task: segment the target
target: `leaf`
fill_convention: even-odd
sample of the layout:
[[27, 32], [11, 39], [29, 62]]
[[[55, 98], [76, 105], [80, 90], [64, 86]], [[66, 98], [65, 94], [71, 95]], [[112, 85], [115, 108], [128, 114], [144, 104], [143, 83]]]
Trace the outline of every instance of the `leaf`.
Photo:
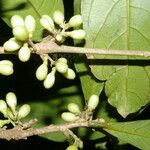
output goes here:
[[116, 137], [120, 140], [122, 140], [143, 150], [149, 150], [150, 144], [150, 120], [139, 120], [141, 121], [137, 121], [122, 123], [112, 123], [105, 127], [104, 130]]
[[[83, 55], [79, 55], [81, 56], [75, 56], [75, 67], [81, 82], [81, 85], [85, 100], [88, 100], [91, 95], [93, 94], [100, 95], [101, 92], [103, 88], [103, 83], [98, 81], [91, 73], [90, 68], [88, 66], [87, 58]], [[74, 14], [81, 14], [81, 0], [75, 0], [74, 3]], [[78, 42], [76, 41], [74, 41], [75, 45], [78, 45]]]
[[[118, 70], [116, 74], [114, 73], [106, 83], [105, 89], [107, 94], [109, 103], [116, 107], [119, 113], [124, 117], [125, 117], [130, 113], [132, 113], [138, 111], [140, 107], [146, 105], [149, 101], [150, 94], [149, 87], [150, 86], [149, 76], [144, 67], [138, 67], [138, 71], [136, 67], [132, 66], [128, 67], [126, 67], [122, 69]], [[148, 87], [148, 88], [146, 88], [144, 87]], [[136, 72], [136, 77], [135, 75]]]
[[[88, 0], [90, 1], [83, 0], [81, 7], [84, 23], [84, 28], [87, 34], [86, 41], [86, 47], [111, 49], [146, 50], [150, 50], [150, 34], [149, 30], [150, 22], [150, 15], [149, 17], [150, 9], [150, 1], [148, 0], [143, 1], [117, 0], [111, 1], [113, 0]], [[109, 103], [113, 106], [116, 107], [120, 114], [124, 117], [131, 113], [138, 111], [142, 106], [146, 105], [149, 101], [150, 86], [149, 75], [150, 68], [148, 63], [138, 60], [134, 61], [116, 60], [117, 59], [126, 59], [129, 57], [110, 56], [88, 55], [86, 56], [91, 57], [98, 60], [95, 65], [94, 61], [89, 64], [92, 72], [95, 77], [100, 80], [106, 80], [106, 87], [105, 92], [109, 99]], [[145, 63], [147, 65], [145, 68]], [[130, 71], [133, 69], [135, 71]], [[118, 86], [118, 88], [115, 87]]]
[[42, 38], [43, 30], [42, 26], [40, 25], [39, 20], [41, 15], [46, 14], [51, 16], [55, 10], [58, 10], [63, 11], [63, 1], [61, 0], [37, 0], [39, 1], [31, 0], [14, 0], [16, 1], [8, 0], [1, 0], [2, 14], [1, 14], [4, 20], [10, 25], [10, 20], [11, 16], [16, 15], [14, 14], [22, 15], [20, 16], [24, 17], [28, 15], [33, 15], [36, 20], [36, 31], [33, 38], [35, 40], [40, 40]]
[[81, 12], [81, 0], [74, 0], [74, 14], [80, 14]]
[[76, 56], [76, 61], [75, 66], [78, 74], [80, 78], [82, 89], [84, 96], [85, 100], [88, 100], [91, 95], [93, 94], [100, 95], [101, 91], [102, 91], [103, 87], [104, 84], [93, 77], [87, 65], [87, 58], [86, 60], [85, 56], [81, 55], [83, 56], [77, 57]]

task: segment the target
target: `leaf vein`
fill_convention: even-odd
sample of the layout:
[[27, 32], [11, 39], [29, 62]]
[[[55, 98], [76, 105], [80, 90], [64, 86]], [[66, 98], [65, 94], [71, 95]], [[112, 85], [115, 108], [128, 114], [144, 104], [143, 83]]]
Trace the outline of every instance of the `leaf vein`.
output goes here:
[[103, 21], [102, 25], [98, 31], [94, 39], [93, 46], [94, 48], [95, 44], [96, 39], [101, 31], [107, 20], [109, 16], [109, 15], [117, 4], [121, 1], [119, 0], [115, 2], [109, 10], [106, 15], [104, 22]]
[[141, 35], [145, 40], [145, 42], [146, 40], [148, 44], [150, 47], [150, 42], [146, 36], [140, 31], [134, 27], [129, 27], [131, 28]]

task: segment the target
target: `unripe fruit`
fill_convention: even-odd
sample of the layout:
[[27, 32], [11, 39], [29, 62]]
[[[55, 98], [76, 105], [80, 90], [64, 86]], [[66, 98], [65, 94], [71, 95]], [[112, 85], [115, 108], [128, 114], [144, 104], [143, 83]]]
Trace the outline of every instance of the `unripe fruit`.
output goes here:
[[[16, 114], [16, 111], [11, 110], [8, 108], [7, 111], [7, 117], [13, 120], [16, 119], [14, 114]], [[11, 112], [13, 111], [13, 113]]]
[[10, 92], [6, 94], [6, 101], [8, 105], [11, 109], [14, 113], [17, 105], [17, 99], [16, 95], [12, 92]]
[[27, 30], [29, 32], [29, 36], [31, 39], [33, 32], [34, 32], [36, 27], [36, 23], [34, 17], [30, 15], [28, 15], [27, 17], [26, 15], [25, 22], [25, 26]]
[[96, 95], [92, 95], [89, 99], [87, 105], [89, 110], [92, 111], [98, 106], [99, 101], [99, 97]]
[[81, 112], [79, 106], [78, 105], [74, 103], [70, 103], [70, 105], [69, 103], [67, 107], [70, 112], [75, 114], [79, 114]]
[[31, 54], [31, 51], [29, 47], [25, 46], [24, 46], [19, 50], [18, 54], [19, 60], [23, 62], [27, 62], [30, 58]]
[[5, 117], [7, 114], [7, 105], [5, 101], [4, 100], [0, 100], [0, 111]]
[[18, 50], [22, 45], [22, 42], [17, 40], [16, 38], [11, 38], [11, 39], [5, 42], [3, 46], [6, 51], [11, 52]]
[[68, 65], [65, 63], [59, 62], [61, 61], [57, 61], [55, 65], [57, 71], [61, 73], [66, 73], [68, 69]]
[[75, 145], [71, 145], [65, 150], [78, 150], [78, 149]]
[[13, 28], [17, 26], [24, 26], [24, 21], [22, 17], [18, 15], [15, 15], [11, 17], [11, 24]]
[[44, 81], [43, 84], [46, 89], [50, 89], [54, 84], [55, 82], [55, 70], [52, 70], [47, 76]]
[[69, 67], [66, 73], [63, 73], [64, 77], [71, 80], [75, 79], [76, 75], [74, 71], [75, 70], [73, 70], [70, 68]]
[[67, 59], [63, 57], [61, 58], [60, 58], [56, 61], [59, 62], [67, 64]]
[[0, 120], [0, 128], [1, 128], [5, 125], [10, 123], [10, 120]]
[[18, 114], [18, 119], [24, 118], [25, 117], [29, 114], [31, 109], [29, 105], [27, 104], [22, 105], [19, 109]]
[[13, 74], [14, 70], [12, 69], [14, 68], [9, 65], [1, 64], [0, 67], [0, 74], [7, 76]]
[[59, 11], [55, 11], [53, 15], [53, 18], [54, 22], [58, 24], [59, 25], [63, 24], [64, 22], [64, 17], [63, 13]]
[[36, 71], [36, 78], [41, 81], [45, 79], [48, 73], [48, 69], [47, 64], [44, 63], [38, 67]]
[[71, 27], [76, 27], [80, 26], [83, 22], [81, 15], [76, 15], [72, 17], [71, 18], [68, 23], [68, 26]]
[[13, 67], [13, 63], [9, 60], [2, 60], [1, 62], [0, 60], [0, 65], [8, 65], [12, 67]]
[[52, 31], [54, 30], [54, 23], [51, 17], [47, 15], [43, 15], [40, 20], [41, 25], [46, 29], [51, 32]]
[[65, 39], [64, 36], [58, 34], [58, 36], [57, 34], [55, 38], [58, 42], [63, 43]]
[[61, 116], [64, 121], [69, 122], [73, 122], [79, 119], [79, 117], [74, 114], [70, 112], [64, 112], [64, 114], [63, 112]]
[[13, 34], [16, 39], [21, 41], [25, 41], [28, 40], [29, 36], [29, 34], [26, 28], [24, 27], [26, 26], [17, 26], [13, 28]]
[[77, 40], [81, 40], [84, 39], [86, 34], [84, 30], [80, 29], [78, 30], [74, 30], [70, 32], [66, 32], [66, 35], [71, 37], [72, 38]]

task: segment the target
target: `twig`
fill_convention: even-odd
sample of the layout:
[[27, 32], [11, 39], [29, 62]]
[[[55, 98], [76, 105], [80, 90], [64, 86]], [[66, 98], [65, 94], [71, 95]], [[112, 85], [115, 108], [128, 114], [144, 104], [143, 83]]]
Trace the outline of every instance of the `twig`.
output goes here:
[[29, 120], [29, 121], [22, 124], [21, 127], [23, 129], [27, 129], [33, 125], [37, 122], [37, 119], [31, 119], [33, 120]]
[[[36, 52], [33, 51], [33, 53], [42, 54], [59, 53], [70, 53], [87, 54], [91, 54], [104, 55], [108, 55], [125, 56], [135, 56], [146, 57], [150, 57], [150, 51], [146, 51], [142, 50], [143, 51], [137, 50], [123, 50], [101, 49], [89, 48], [77, 47], [61, 45], [62, 46], [57, 45], [55, 42], [50, 40], [51, 41], [45, 41], [35, 44], [34, 45], [34, 49], [36, 49]], [[0, 54], [7, 54], [9, 53], [5, 52], [3, 47], [0, 47]], [[8, 52], [10, 53], [8, 54], [14, 54], [12, 53]], [[15, 53], [16, 55], [16, 52]]]
[[75, 135], [71, 130], [67, 130], [67, 131], [71, 138], [72, 137], [74, 141], [74, 143], [69, 143], [72, 144], [73, 144], [77, 146], [78, 147], [83, 148], [83, 143], [80, 139], [80, 138]]
[[[81, 119], [82, 120], [79, 120], [75, 122], [63, 124], [57, 125], [51, 125], [39, 128], [30, 128], [26, 130], [24, 128], [20, 128], [20, 125], [19, 127], [17, 126], [11, 129], [3, 130], [0, 132], [0, 139], [13, 140], [11, 139], [17, 140], [22, 139], [26, 139], [28, 137], [35, 135], [39, 135], [47, 133], [56, 132], [64, 132], [70, 129], [80, 127], [96, 127], [101, 128], [108, 125], [107, 124], [107, 123], [102, 121], [98, 119], [89, 121]], [[30, 124], [35, 123], [34, 121], [37, 121], [35, 120], [33, 121], [30, 121], [27, 123], [24, 124]]]
[[73, 53], [86, 54], [90, 54], [105, 55], [109, 55], [126, 56], [137, 56], [146, 57], [150, 57], [150, 51], [146, 51], [132, 50], [115, 50], [99, 49], [89, 48], [77, 47], [67, 46], [61, 45], [63, 46], [58, 46], [56, 43], [52, 42], [45, 42], [44, 44], [42, 43], [38, 43], [35, 45], [37, 50], [37, 53]]

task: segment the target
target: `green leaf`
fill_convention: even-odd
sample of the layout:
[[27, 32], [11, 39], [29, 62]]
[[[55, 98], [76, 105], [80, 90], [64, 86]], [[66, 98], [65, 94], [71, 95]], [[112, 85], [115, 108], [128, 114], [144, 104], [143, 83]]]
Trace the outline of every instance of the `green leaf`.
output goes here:
[[120, 116], [114, 108], [115, 107], [113, 107], [110, 105], [109, 104], [104, 98], [103, 100], [100, 96], [100, 103], [98, 109], [97, 108], [94, 114], [96, 119], [97, 118], [102, 118], [107, 121], [110, 122], [114, 122], [125, 121], [125, 119]]
[[141, 121], [137, 121], [122, 123], [112, 123], [105, 127], [104, 130], [116, 137], [120, 140], [124, 141], [139, 148], [140, 149], [145, 150], [149, 150], [150, 144], [150, 120], [139, 120]]
[[[128, 0], [100, 0], [88, 0], [90, 1], [83, 0], [81, 9], [83, 17], [84, 23], [84, 29], [87, 33], [86, 42], [86, 47], [99, 48], [104, 48], [109, 50], [113, 49], [144, 50], [150, 50], [150, 34], [149, 30], [150, 22], [150, 15], [149, 17], [150, 9], [150, 1], [148, 0], [141, 1], [133, 0], [134, 1]], [[146, 68], [144, 63], [140, 60], [134, 61], [120, 61], [115, 59], [127, 59], [128, 57], [107, 56], [89, 55], [87, 56], [100, 60], [96, 63], [89, 63], [91, 70], [94, 76], [100, 80], [106, 80], [106, 87], [105, 91], [109, 99], [109, 103], [113, 106], [116, 107], [120, 114], [124, 117], [131, 113], [138, 111], [142, 106], [146, 105], [149, 101], [150, 86], [149, 75], [150, 68], [149, 65]]]
[[78, 74], [80, 78], [82, 90], [84, 95], [85, 100], [88, 100], [91, 95], [93, 94], [100, 95], [101, 92], [103, 88], [103, 84], [104, 86], [103, 82], [98, 81], [91, 73], [88, 66], [87, 65], [87, 58], [86, 60], [85, 56], [81, 55], [83, 56], [77, 57], [76, 56], [76, 61], [75, 66]]
[[81, 12], [81, 0], [74, 0], [74, 14], [80, 14]]
[[132, 113], [138, 111], [140, 107], [145, 105], [149, 102], [150, 92], [149, 86], [150, 86], [149, 74], [144, 67], [137, 67], [139, 68], [132, 66], [128, 67], [125, 67], [117, 71], [117, 73], [112, 75], [108, 81], [107, 80], [105, 88], [109, 103], [116, 107], [119, 113], [124, 117], [125, 117], [130, 113]]
[[[96, 79], [92, 74], [91, 75], [90, 68], [88, 66], [88, 61], [86, 57], [84, 56], [86, 55], [82, 55], [78, 56], [75, 56], [75, 67], [81, 82], [81, 85], [85, 100], [88, 100], [92, 94], [100, 95], [101, 91], [102, 91], [103, 87], [104, 84]], [[74, 3], [74, 14], [81, 14], [81, 0], [75, 0]], [[78, 42], [76, 41], [74, 41], [75, 45], [78, 45]]]
[[34, 0], [1, 0], [1, 4], [2, 14], [1, 14], [4, 20], [10, 25], [10, 20], [11, 16], [16, 15], [14, 14], [22, 15], [20, 16], [24, 17], [28, 15], [31, 15], [35, 17], [36, 21], [36, 31], [33, 38], [35, 40], [40, 40], [42, 37], [43, 31], [42, 33], [43, 29], [41, 26], [39, 22], [40, 16], [46, 14], [51, 16], [55, 10], [59, 10], [63, 12], [63, 1], [61, 0], [36, 0], [38, 1]]

